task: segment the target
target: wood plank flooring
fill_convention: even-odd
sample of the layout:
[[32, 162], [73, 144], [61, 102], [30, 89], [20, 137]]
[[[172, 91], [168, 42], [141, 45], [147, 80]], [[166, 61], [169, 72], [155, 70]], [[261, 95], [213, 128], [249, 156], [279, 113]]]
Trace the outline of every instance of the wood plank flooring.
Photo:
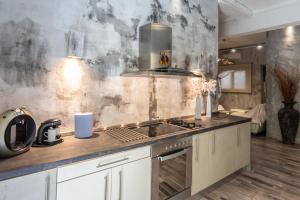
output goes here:
[[282, 144], [279, 142], [271, 139], [259, 138], [252, 138], [252, 153], [251, 157], [252, 163], [252, 171], [248, 172], [244, 170], [233, 175], [227, 180], [225, 180], [209, 189], [193, 197], [192, 200], [300, 200], [300, 145], [291, 146]]

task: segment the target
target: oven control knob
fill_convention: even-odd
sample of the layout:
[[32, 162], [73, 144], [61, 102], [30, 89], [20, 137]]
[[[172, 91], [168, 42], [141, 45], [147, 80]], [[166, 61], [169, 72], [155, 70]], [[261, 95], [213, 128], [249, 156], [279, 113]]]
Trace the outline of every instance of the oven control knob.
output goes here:
[[177, 146], [177, 144], [175, 144], [174, 147], [175, 149]]
[[165, 150], [168, 150], [169, 149], [167, 145], [165, 148]]
[[174, 147], [171, 145], [170, 144], [169, 149], [172, 149]]

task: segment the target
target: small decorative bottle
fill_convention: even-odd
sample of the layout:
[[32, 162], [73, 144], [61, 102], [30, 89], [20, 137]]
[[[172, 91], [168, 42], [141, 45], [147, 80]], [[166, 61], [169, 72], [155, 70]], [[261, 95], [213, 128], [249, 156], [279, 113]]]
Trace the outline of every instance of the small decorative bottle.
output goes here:
[[197, 120], [201, 120], [201, 100], [200, 95], [198, 95], [196, 96], [195, 107], [195, 119]]
[[211, 118], [212, 116], [212, 110], [211, 99], [211, 95], [210, 91], [208, 91], [207, 100], [206, 113], [206, 117]]

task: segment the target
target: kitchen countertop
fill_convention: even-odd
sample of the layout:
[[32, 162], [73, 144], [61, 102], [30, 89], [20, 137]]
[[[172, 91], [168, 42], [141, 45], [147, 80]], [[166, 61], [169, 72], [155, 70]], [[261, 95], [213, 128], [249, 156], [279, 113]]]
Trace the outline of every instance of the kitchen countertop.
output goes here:
[[166, 140], [190, 136], [212, 130], [243, 123], [251, 121], [250, 119], [236, 116], [229, 116], [225, 118], [219, 118], [217, 114], [210, 119], [202, 116], [201, 124], [203, 128], [196, 130], [186, 130], [174, 133], [175, 134], [169, 134], [143, 140], [127, 143], [123, 143], [104, 133], [95, 133], [93, 137], [88, 139], [77, 139], [73, 136], [64, 136], [64, 142], [58, 145], [44, 148], [32, 148], [26, 153], [10, 158], [0, 159], [0, 181], [20, 176], [38, 172], [56, 168], [56, 167], [102, 156], [143, 146], [149, 145]]

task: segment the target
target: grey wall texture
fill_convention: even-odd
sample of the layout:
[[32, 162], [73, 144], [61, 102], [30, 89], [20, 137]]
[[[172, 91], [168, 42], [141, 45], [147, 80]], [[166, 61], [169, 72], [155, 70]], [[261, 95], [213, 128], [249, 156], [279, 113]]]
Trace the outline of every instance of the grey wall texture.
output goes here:
[[[158, 116], [162, 118], [192, 114], [194, 109], [194, 99], [199, 89], [194, 87], [193, 79], [189, 78], [181, 79], [160, 79], [124, 77], [119, 77], [123, 71], [138, 68], [138, 27], [155, 18], [161, 23], [171, 26], [173, 30], [173, 63], [193, 69], [200, 69], [209, 77], [215, 77], [217, 73], [216, 61], [218, 56], [217, 48], [218, 36], [218, 0], [91, 0], [8, 0], [0, 0], [0, 93], [1, 97], [0, 111], [24, 105], [32, 112], [38, 123], [49, 118], [56, 117], [63, 120], [65, 129], [73, 129], [73, 113], [89, 111], [94, 112], [95, 126], [103, 126], [148, 120], [150, 118]], [[72, 60], [66, 57], [71, 44], [75, 47], [82, 42], [70, 39], [74, 32], [84, 37], [83, 55], [81, 60]]]
[[[262, 103], [263, 88], [262, 81], [262, 70], [261, 65], [266, 63], [265, 58], [265, 48], [258, 50], [254, 47], [247, 47], [249, 48], [238, 49], [235, 56], [233, 55], [231, 60], [236, 64], [245, 64], [252, 63], [252, 94], [240, 93], [222, 93], [219, 103], [224, 106], [225, 109], [239, 108], [243, 109], [247, 109], [255, 107], [257, 105]], [[228, 51], [219, 51], [220, 58], [225, 58], [229, 54], [235, 54]]]
[[[281, 140], [281, 135], [277, 115], [279, 110], [282, 106], [282, 99], [281, 94], [278, 88], [275, 80], [270, 71], [276, 66], [280, 66], [285, 68], [289, 72], [295, 75], [300, 73], [300, 26], [295, 27], [291, 27], [284, 29], [272, 31], [268, 32], [267, 37], [267, 50], [266, 54], [267, 70], [267, 95], [266, 93], [267, 99], [267, 136]], [[299, 90], [295, 100], [297, 103], [295, 107], [299, 112], [300, 106], [299, 104], [300, 100], [300, 93]], [[297, 142], [300, 143], [300, 129], [298, 128]]]

